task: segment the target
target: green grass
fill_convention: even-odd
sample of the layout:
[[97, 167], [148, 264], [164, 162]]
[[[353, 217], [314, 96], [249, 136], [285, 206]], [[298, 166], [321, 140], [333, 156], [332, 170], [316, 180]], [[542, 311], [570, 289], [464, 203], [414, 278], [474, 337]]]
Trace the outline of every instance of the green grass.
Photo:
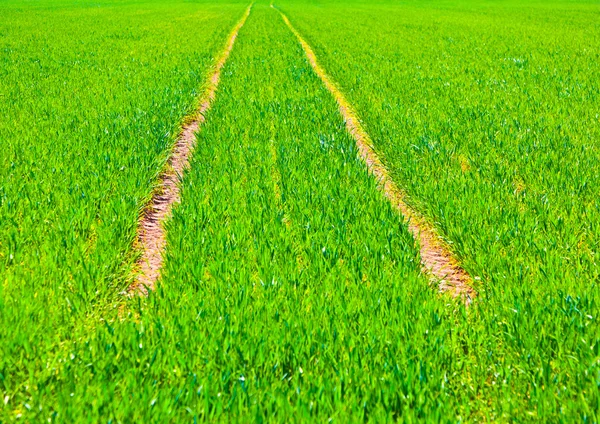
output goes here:
[[500, 2], [409, 2], [404, 4], [351, 2], [295, 2], [282, 0], [280, 4], [356, 108], [397, 183], [407, 191], [411, 203], [437, 224], [470, 273], [481, 278], [481, 297], [472, 316], [468, 355], [476, 365], [471, 376], [478, 384], [464, 387], [492, 418], [597, 420], [600, 384], [598, 266], [600, 207], [596, 193], [600, 184], [600, 154], [597, 141], [600, 137], [600, 81], [595, 70], [600, 39], [600, 10], [595, 3], [575, 2], [528, 3]]
[[[429, 288], [427, 280], [420, 276], [414, 242], [359, 160], [354, 142], [347, 134], [336, 104], [309, 66], [298, 43], [274, 11], [261, 4], [255, 8], [226, 69], [232, 74], [222, 84], [219, 97], [199, 137], [199, 147], [185, 183], [180, 206], [169, 229], [170, 248], [159, 305], [147, 316], [161, 320], [166, 332], [182, 345], [176, 352], [188, 374], [195, 373], [200, 392], [184, 391], [181, 398], [193, 404], [203, 400], [193, 411], [212, 418], [220, 416], [222, 409], [244, 422], [258, 416], [284, 422], [292, 418], [347, 421], [352, 418], [388, 419], [406, 409], [407, 417], [423, 416], [423, 411], [445, 408], [437, 403], [451, 394], [442, 388], [443, 370], [429, 368], [413, 354], [417, 352], [452, 362], [453, 353], [449, 348], [451, 336], [442, 329], [452, 321], [452, 309]], [[178, 305], [178, 316], [169, 317], [174, 303]], [[412, 339], [413, 331], [426, 337]]]
[[132, 249], [139, 212], [148, 197], [185, 114], [191, 111], [214, 56], [223, 48], [227, 35], [244, 10], [245, 3], [222, 5], [207, 3], [123, 3], [44, 2], [30, 3], [4, 2], [0, 5], [0, 208], [0, 392], [16, 400], [0, 406], [4, 415], [23, 408], [18, 395], [35, 391], [35, 375], [53, 355], [52, 351], [90, 316], [99, 317], [114, 307], [127, 283], [137, 253]]
[[359, 2], [284, 0], [276, 2], [308, 42], [355, 107], [396, 182], [407, 191], [410, 203], [434, 222], [476, 280], [480, 296], [469, 310], [433, 289], [420, 271], [418, 247], [361, 163], [335, 103], [309, 65], [297, 40], [266, 1], [256, 4], [224, 68], [217, 97], [198, 136], [198, 146], [182, 185], [182, 201], [168, 225], [168, 246], [162, 280], [150, 297], [126, 300], [119, 294], [133, 277], [135, 225], [183, 119], [193, 109], [208, 69], [247, 4], [210, 2], [160, 3], [13, 2], [0, 4], [0, 115], [0, 261], [0, 421], [126, 422], [237, 421], [433, 421], [598, 422], [600, 378], [598, 273], [599, 81], [595, 71], [600, 34], [598, 6], [592, 2]]

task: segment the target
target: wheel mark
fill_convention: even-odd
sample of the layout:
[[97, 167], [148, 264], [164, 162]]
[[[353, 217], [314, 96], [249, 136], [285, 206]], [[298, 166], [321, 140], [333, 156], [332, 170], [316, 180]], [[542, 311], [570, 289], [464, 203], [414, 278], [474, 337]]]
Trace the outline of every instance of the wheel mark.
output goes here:
[[222, 69], [232, 50], [239, 31], [246, 21], [252, 8], [251, 3], [228, 37], [225, 48], [218, 57], [213, 69], [206, 82], [207, 86], [203, 94], [200, 98], [200, 105], [191, 122], [185, 124], [173, 148], [164, 170], [158, 180], [158, 186], [143, 211], [137, 227], [137, 242], [143, 253], [137, 263], [138, 273], [135, 280], [128, 289], [128, 293], [147, 295], [148, 291], [154, 289], [156, 282], [160, 276], [160, 272], [164, 261], [163, 255], [166, 245], [166, 234], [163, 223], [170, 217], [173, 205], [180, 202], [180, 184], [184, 172], [190, 165], [189, 161], [196, 144], [196, 133], [205, 119], [205, 114], [211, 106], [215, 98]]
[[456, 297], [461, 296], [468, 306], [477, 294], [472, 287], [472, 279], [468, 274], [459, 264], [446, 244], [427, 221], [404, 201], [405, 196], [390, 177], [388, 171], [374, 149], [373, 144], [369, 136], [362, 126], [357, 114], [333, 80], [319, 64], [314, 51], [290, 22], [286, 15], [272, 5], [270, 6], [279, 12], [284, 22], [299, 41], [313, 69], [336, 100], [341, 114], [345, 120], [346, 128], [355, 140], [361, 157], [370, 172], [377, 180], [379, 188], [393, 205], [407, 221], [409, 230], [420, 246], [420, 254], [423, 271], [436, 283], [442, 292], [448, 292]]

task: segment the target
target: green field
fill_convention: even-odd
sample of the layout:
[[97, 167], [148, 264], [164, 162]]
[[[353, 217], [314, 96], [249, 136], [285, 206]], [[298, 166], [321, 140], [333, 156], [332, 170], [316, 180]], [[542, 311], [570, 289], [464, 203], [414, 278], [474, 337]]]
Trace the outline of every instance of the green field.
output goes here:
[[[182, 125], [192, 119], [217, 58], [250, 3], [209, 0], [178, 2], [139, 1], [3, 0], [0, 7], [0, 422], [256, 422], [598, 422], [600, 418], [600, 199], [600, 4], [595, 1], [446, 0], [442, 1], [283, 0], [255, 2], [222, 71], [216, 97], [197, 135], [197, 145], [181, 183], [181, 200], [166, 223], [167, 247], [160, 281], [148, 296], [126, 295], [138, 271], [137, 225], [156, 189]], [[284, 23], [281, 12], [312, 47], [321, 65], [353, 106], [388, 171], [410, 205], [437, 231], [469, 276], [478, 295], [470, 305], [439, 290], [421, 268], [419, 246], [362, 161], [335, 100], [311, 66], [298, 39]]]

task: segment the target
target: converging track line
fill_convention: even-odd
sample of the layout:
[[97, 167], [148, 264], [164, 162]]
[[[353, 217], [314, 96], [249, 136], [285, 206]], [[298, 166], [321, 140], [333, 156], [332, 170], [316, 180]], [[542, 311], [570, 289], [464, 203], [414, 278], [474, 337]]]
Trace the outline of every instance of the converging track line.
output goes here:
[[163, 224], [170, 216], [173, 205], [180, 202], [180, 189], [179, 184], [185, 171], [189, 166], [190, 157], [195, 147], [196, 141], [195, 134], [205, 120], [205, 114], [211, 106], [215, 98], [220, 78], [221, 71], [232, 50], [239, 31], [246, 21], [252, 8], [251, 4], [231, 32], [224, 50], [220, 54], [214, 67], [206, 82], [207, 87], [200, 99], [200, 106], [196, 112], [193, 120], [184, 126], [175, 144], [164, 170], [159, 178], [158, 186], [149, 202], [145, 207], [137, 229], [137, 239], [142, 251], [142, 255], [137, 264], [139, 271], [135, 281], [128, 287], [128, 292], [147, 295], [148, 291], [154, 289], [156, 281], [158, 280], [163, 263], [163, 254], [166, 244], [166, 234]]
[[355, 140], [361, 158], [378, 181], [378, 186], [391, 203], [403, 216], [407, 221], [409, 230], [419, 243], [421, 260], [423, 271], [430, 276], [442, 292], [448, 292], [455, 296], [463, 297], [468, 306], [477, 294], [472, 287], [472, 279], [460, 265], [441, 238], [429, 224], [414, 210], [404, 200], [404, 195], [391, 178], [388, 171], [374, 149], [373, 144], [369, 136], [362, 126], [354, 109], [336, 85], [333, 80], [318, 63], [315, 53], [310, 46], [293, 26], [285, 14], [272, 5], [270, 6], [279, 12], [284, 22], [296, 37], [301, 45], [313, 69], [338, 103], [340, 112], [345, 120], [347, 130]]

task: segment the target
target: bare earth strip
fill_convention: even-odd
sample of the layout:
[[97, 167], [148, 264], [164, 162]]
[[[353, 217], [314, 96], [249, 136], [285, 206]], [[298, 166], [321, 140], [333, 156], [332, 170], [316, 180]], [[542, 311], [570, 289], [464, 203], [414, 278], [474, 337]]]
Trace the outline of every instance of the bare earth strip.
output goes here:
[[404, 195], [391, 179], [387, 170], [373, 148], [371, 139], [362, 126], [354, 109], [334, 83], [332, 79], [318, 63], [316, 56], [312, 49], [282, 12], [278, 10], [285, 23], [298, 39], [304, 50], [313, 69], [337, 101], [341, 113], [345, 120], [347, 130], [355, 140], [361, 157], [365, 162], [370, 172], [377, 178], [379, 187], [392, 204], [407, 220], [409, 229], [415, 239], [419, 242], [421, 260], [424, 272], [431, 276], [441, 291], [450, 293], [454, 296], [462, 296], [468, 305], [477, 294], [472, 287], [472, 279], [460, 266], [442, 239], [426, 221], [404, 201]]
[[149, 290], [153, 290], [158, 279], [163, 262], [163, 254], [166, 244], [166, 235], [163, 223], [170, 216], [173, 205], [180, 202], [180, 190], [179, 183], [185, 169], [189, 167], [189, 160], [196, 143], [195, 134], [205, 120], [204, 115], [210, 107], [215, 97], [220, 78], [221, 71], [232, 50], [239, 31], [244, 24], [250, 13], [252, 4], [246, 10], [243, 16], [233, 29], [227, 41], [225, 49], [221, 52], [213, 69], [207, 80], [207, 87], [200, 99], [200, 105], [192, 121], [184, 126], [175, 144], [167, 164], [158, 181], [158, 186], [149, 202], [146, 206], [139, 222], [137, 231], [139, 245], [143, 252], [137, 264], [139, 272], [135, 281], [128, 289], [129, 293], [147, 294]]

